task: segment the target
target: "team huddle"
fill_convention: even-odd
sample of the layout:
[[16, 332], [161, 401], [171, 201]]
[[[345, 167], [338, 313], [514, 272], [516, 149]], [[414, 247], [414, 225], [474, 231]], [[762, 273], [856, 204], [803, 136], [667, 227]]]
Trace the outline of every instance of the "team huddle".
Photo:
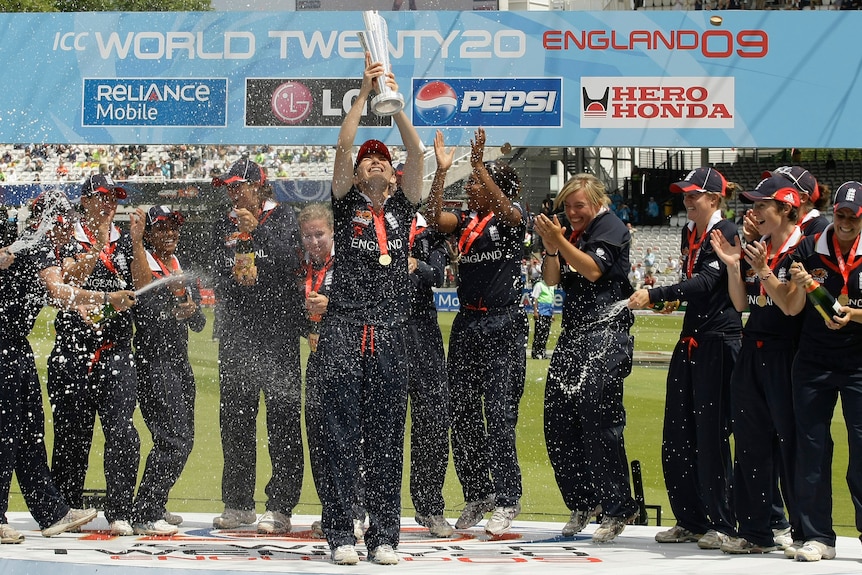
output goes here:
[[[361, 89], [340, 126], [329, 205], [310, 204], [298, 212], [274, 200], [264, 167], [244, 158], [212, 184], [225, 191], [233, 208], [213, 225], [208, 271], [216, 297], [224, 508], [212, 527], [227, 530], [255, 524], [259, 534], [288, 533], [303, 479], [302, 405], [313, 479], [323, 510], [313, 529], [327, 540], [334, 564], [358, 564], [357, 540], [364, 539], [368, 562], [398, 564], [404, 435], [409, 397], [412, 416], [410, 490], [418, 522], [439, 538], [484, 522], [487, 534], [501, 537], [521, 511], [522, 485], [515, 432], [526, 373], [528, 321], [521, 304], [521, 258], [529, 216], [517, 201], [521, 186], [517, 172], [504, 162], [485, 162], [485, 131], [476, 129], [471, 148], [466, 210], [443, 210], [444, 181], [455, 157], [438, 130], [433, 144], [437, 166], [429, 197], [423, 198], [423, 142], [403, 111], [393, 115], [407, 156], [398, 170], [385, 143], [368, 139], [353, 153], [359, 121], [378, 77], [397, 92], [394, 76], [367, 56]], [[565, 292], [560, 336], [548, 368], [544, 407], [544, 437], [558, 487], [571, 514], [561, 533], [571, 537], [600, 515], [593, 542], [611, 542], [640, 514], [631, 493], [625, 444], [624, 379], [632, 372], [634, 308], [673, 311], [686, 301], [682, 332], [669, 367], [662, 451], [664, 475], [676, 526], [655, 536], [659, 543], [690, 543], [735, 554], [783, 551], [801, 562], [834, 558], [835, 535], [831, 522], [831, 416], [840, 392], [850, 437], [850, 492], [862, 519], [862, 434], [861, 326], [862, 184], [848, 181], [834, 193], [834, 224], [818, 213], [827, 196], [807, 170], [794, 166], [778, 168], [742, 197], [752, 204], [740, 230], [720, 210], [732, 187], [714, 168], [697, 168], [670, 190], [683, 195], [689, 222], [682, 232], [682, 281], [673, 285], [634, 291], [629, 280], [631, 231], [610, 208], [604, 185], [591, 174], [576, 174], [558, 192], [553, 215], [537, 215], [532, 225], [543, 245], [542, 278]], [[84, 509], [84, 484], [96, 415], [105, 434], [106, 519], [113, 535], [173, 536], [183, 518], [166, 510], [169, 493], [181, 474], [194, 443], [195, 382], [188, 357], [188, 332], [205, 328], [200, 295], [175, 255], [184, 217], [164, 205], [132, 213], [128, 233], [112, 223], [125, 189], [107, 176], [93, 175], [83, 183], [77, 211], [62, 193], [50, 190], [35, 200], [27, 229], [18, 241], [0, 250], [1, 442], [0, 506], [6, 512], [12, 472], [17, 474], [26, 503], [46, 537], [78, 528], [96, 517], [96, 510]], [[41, 389], [27, 336], [44, 304], [58, 306], [55, 346], [48, 360], [48, 391], [55, 427], [50, 469], [45, 449]], [[453, 323], [446, 358], [431, 289], [443, 285], [449, 237], [457, 243], [460, 309]], [[268, 449], [272, 467], [264, 515], [255, 513], [256, 426], [261, 392], [266, 406]], [[467, 503], [453, 527], [444, 516], [443, 488], [451, 440], [455, 469]], [[140, 440], [132, 418], [137, 405], [154, 440], [139, 485]], [[820, 286], [839, 301], [825, 314], [805, 298]], [[20, 543], [24, 537], [2, 515], [0, 543]], [[300, 345], [304, 337], [310, 347], [303, 390]]]

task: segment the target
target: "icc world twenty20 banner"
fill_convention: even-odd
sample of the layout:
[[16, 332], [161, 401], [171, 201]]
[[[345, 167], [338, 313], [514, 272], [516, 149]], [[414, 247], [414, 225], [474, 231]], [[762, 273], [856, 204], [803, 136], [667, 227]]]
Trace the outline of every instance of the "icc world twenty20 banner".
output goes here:
[[[859, 147], [862, 52], [855, 41], [862, 26], [862, 12], [810, 11], [459, 12], [381, 12], [387, 20], [390, 61], [411, 118], [426, 142], [441, 128], [452, 145], [468, 145], [474, 127], [484, 126], [492, 139], [527, 146]], [[362, 12], [215, 12], [211, 13], [122, 13], [2, 14], [0, 46], [8, 88], [0, 92], [0, 141], [62, 143], [334, 144], [339, 125], [359, 87], [364, 57], [356, 32], [363, 29]], [[399, 141], [391, 120], [366, 113], [358, 137]]]

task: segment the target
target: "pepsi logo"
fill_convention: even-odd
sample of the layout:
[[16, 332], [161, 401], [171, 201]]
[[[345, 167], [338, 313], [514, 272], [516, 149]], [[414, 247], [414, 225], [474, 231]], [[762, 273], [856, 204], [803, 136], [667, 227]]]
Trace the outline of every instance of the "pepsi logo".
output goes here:
[[308, 117], [312, 109], [313, 98], [310, 91], [304, 84], [297, 82], [285, 82], [277, 87], [273, 93], [271, 101], [271, 108], [274, 115], [282, 121], [289, 124], [296, 124]]
[[453, 117], [457, 110], [457, 95], [454, 89], [447, 83], [440, 81], [431, 81], [423, 86], [418, 90], [414, 99], [414, 106], [416, 114], [426, 123], [432, 125], [440, 125], [445, 123]]

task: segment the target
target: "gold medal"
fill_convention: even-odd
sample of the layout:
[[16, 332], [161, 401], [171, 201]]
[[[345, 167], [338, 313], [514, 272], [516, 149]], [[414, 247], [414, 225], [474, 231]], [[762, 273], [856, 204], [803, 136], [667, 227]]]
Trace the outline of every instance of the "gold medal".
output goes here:
[[756, 304], [760, 307], [765, 307], [767, 304], [767, 300], [766, 296], [762, 295], [758, 295], [756, 299]]
[[842, 306], [847, 306], [849, 302], [849, 296], [846, 294], [841, 293], [837, 299], [838, 303]]
[[390, 255], [388, 254], [381, 254], [378, 259], [380, 265], [387, 266], [391, 264], [392, 259]]

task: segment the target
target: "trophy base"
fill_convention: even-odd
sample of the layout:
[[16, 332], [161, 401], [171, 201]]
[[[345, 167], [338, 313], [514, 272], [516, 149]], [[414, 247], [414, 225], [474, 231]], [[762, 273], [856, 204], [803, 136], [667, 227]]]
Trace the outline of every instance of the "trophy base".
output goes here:
[[395, 92], [388, 92], [390, 93], [380, 94], [374, 97], [371, 102], [371, 107], [374, 113], [379, 116], [391, 116], [396, 114], [404, 108], [404, 100], [402, 94]]

